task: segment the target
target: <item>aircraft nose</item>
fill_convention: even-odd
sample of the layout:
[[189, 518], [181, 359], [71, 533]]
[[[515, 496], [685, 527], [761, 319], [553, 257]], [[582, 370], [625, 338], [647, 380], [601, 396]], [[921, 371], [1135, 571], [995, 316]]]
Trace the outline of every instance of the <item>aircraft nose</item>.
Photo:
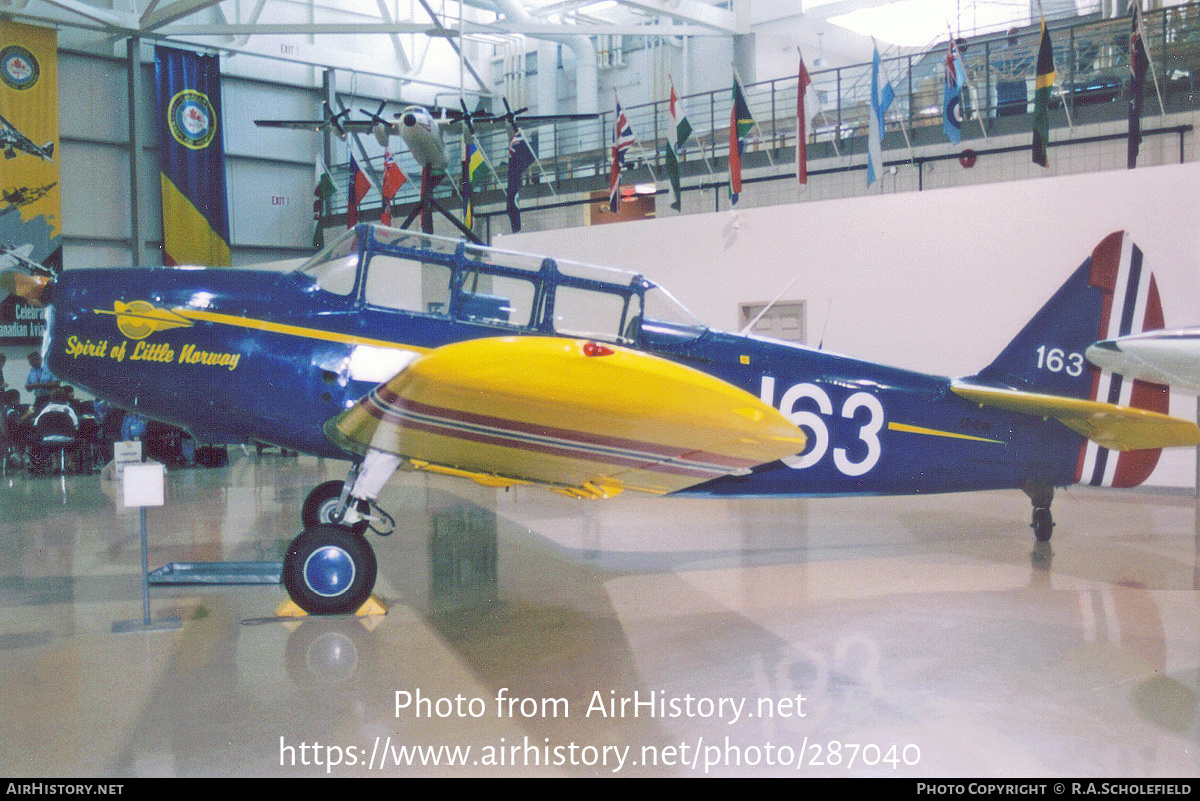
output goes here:
[[415, 115], [411, 113], [408, 113], [403, 116], [402, 121], [405, 127], [414, 127], [416, 124], [416, 120]]

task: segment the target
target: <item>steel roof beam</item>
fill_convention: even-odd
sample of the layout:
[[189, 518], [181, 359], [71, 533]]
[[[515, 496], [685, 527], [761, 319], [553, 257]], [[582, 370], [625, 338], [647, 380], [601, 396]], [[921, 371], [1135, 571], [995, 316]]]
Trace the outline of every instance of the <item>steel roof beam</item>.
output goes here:
[[165, 6], [156, 6], [143, 15], [140, 21], [140, 26], [143, 32], [148, 32], [208, 8], [219, 4], [222, 0], [175, 0], [177, 1]]
[[[437, 29], [430, 23], [399, 22], [391, 23], [272, 23], [176, 24], [159, 31], [169, 35], [216, 36], [292, 35], [425, 34]], [[501, 20], [493, 23], [463, 22], [463, 35], [506, 34], [519, 34], [535, 37], [550, 35], [612, 35], [617, 34], [633, 36], [729, 36], [729, 31], [699, 26], [671, 24], [623, 25], [591, 24], [571, 25], [547, 23], [527, 23]]]
[[42, 0], [48, 5], [83, 17], [90, 20], [101, 23], [112, 28], [127, 31], [136, 31], [140, 27], [136, 13], [124, 13], [102, 8], [77, 0]]
[[621, 6], [640, 10], [657, 16], [668, 17], [681, 23], [690, 24], [712, 29], [726, 35], [750, 33], [749, 17], [744, 3], [735, 0], [733, 10], [726, 10], [695, 0], [618, 0]]

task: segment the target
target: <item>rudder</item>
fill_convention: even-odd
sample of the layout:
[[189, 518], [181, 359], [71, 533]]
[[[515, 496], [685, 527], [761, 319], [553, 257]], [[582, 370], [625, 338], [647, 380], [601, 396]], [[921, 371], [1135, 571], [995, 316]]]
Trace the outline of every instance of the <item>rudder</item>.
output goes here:
[[[1095, 341], [1164, 328], [1163, 314], [1157, 284], [1138, 247], [1124, 231], [1117, 231], [1104, 238], [1074, 273], [989, 366], [973, 378], [978, 381], [1030, 391], [1135, 407], [1167, 414], [1170, 394], [1166, 386], [1100, 371], [1085, 360], [1084, 350]], [[1076, 467], [1076, 481], [1099, 486], [1135, 487], [1148, 477], [1158, 462], [1160, 450], [1115, 452], [1087, 440], [1079, 451]]]

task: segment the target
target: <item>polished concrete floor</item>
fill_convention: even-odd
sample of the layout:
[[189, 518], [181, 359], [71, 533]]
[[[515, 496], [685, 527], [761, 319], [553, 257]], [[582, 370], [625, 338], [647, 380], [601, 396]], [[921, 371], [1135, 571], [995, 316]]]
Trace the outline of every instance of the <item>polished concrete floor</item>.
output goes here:
[[[113, 633], [113, 623], [142, 619], [138, 514], [118, 507], [114, 489], [96, 477], [31, 477], [8, 475], [0, 492], [0, 776], [598, 775], [1195, 776], [1200, 772], [1200, 613], [1194, 500], [1185, 494], [1077, 489], [1058, 493], [1053, 547], [1034, 548], [1026, 497], [1015, 491], [913, 498], [728, 501], [623, 497], [603, 502], [574, 501], [539, 490], [493, 491], [462, 481], [408, 474], [394, 479], [382, 498], [401, 527], [390, 539], [372, 537], [381, 564], [376, 592], [390, 608], [385, 616], [279, 622], [273, 614], [286, 595], [279, 585], [153, 587], [152, 617], [182, 619], [178, 630]], [[296, 531], [299, 504], [312, 484], [344, 473], [342, 463], [238, 451], [227, 468], [171, 471], [166, 506], [148, 511], [151, 568], [170, 562], [277, 560]]]

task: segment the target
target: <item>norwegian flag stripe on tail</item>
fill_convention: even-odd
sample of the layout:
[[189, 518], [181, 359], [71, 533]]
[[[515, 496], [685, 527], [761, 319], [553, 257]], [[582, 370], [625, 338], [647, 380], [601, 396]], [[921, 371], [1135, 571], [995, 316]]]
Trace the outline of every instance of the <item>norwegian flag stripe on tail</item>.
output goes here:
[[[1102, 340], [1162, 328], [1164, 323], [1160, 297], [1152, 272], [1144, 265], [1142, 252], [1127, 234], [1112, 235], [1098, 246], [1092, 256], [1090, 283], [1106, 292], [1097, 339]], [[1089, 440], [1081, 447], [1076, 476], [1077, 481], [1095, 486], [1129, 487], [1139, 485], [1153, 470], [1161, 453], [1157, 450], [1117, 452], [1104, 448]], [[1142, 380], [1129, 380], [1117, 374], [1097, 371], [1093, 379], [1091, 399], [1167, 414], [1169, 403], [1168, 388]]]

